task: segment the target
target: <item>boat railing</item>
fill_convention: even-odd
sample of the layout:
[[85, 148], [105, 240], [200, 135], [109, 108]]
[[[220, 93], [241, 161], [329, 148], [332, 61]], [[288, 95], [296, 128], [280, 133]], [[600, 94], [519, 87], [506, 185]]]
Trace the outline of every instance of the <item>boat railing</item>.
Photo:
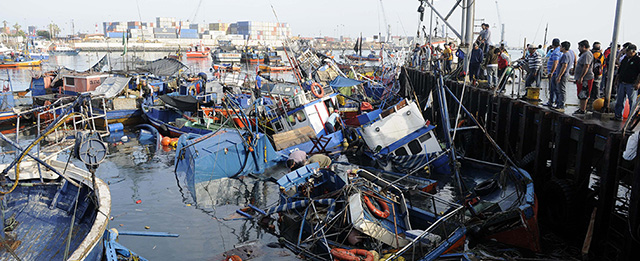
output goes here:
[[441, 216], [419, 235], [414, 238], [411, 242], [395, 253], [386, 260], [396, 260], [397, 257], [400, 256], [408, 250], [421, 243], [425, 243], [429, 244], [430, 253], [427, 256], [434, 254], [438, 256], [452, 245], [456, 243], [464, 234], [466, 230], [462, 223], [460, 221], [464, 216], [464, 206], [458, 205], [458, 207]]
[[208, 93], [210, 94], [198, 95], [197, 94], [196, 99], [200, 101], [200, 100], [206, 102], [216, 101], [217, 99], [217, 93]]
[[70, 149], [74, 146], [74, 141], [66, 139], [69, 133], [75, 133], [80, 130], [89, 130], [96, 131], [101, 137], [105, 137], [110, 134], [108, 129], [105, 125], [96, 124], [96, 121], [101, 122], [107, 122], [106, 113], [106, 105], [105, 98], [101, 97], [102, 111], [94, 110], [91, 102], [87, 102], [77, 108], [71, 108], [73, 103], [62, 104], [37, 113], [37, 133], [41, 135], [50, 122], [54, 122], [65, 116], [63, 113], [67, 111], [74, 111], [80, 113], [79, 115], [74, 115], [65, 120], [60, 127], [55, 129], [49, 136], [53, 138], [43, 140], [38, 146], [38, 156], [42, 153], [46, 154], [45, 159], [53, 158], [60, 152]]

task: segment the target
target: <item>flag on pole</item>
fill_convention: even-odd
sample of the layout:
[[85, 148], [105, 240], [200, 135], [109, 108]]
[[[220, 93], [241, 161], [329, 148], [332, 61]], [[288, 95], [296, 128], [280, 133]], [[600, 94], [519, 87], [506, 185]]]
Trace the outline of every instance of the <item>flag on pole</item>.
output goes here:
[[122, 45], [123, 43], [124, 48], [123, 52], [121, 56], [122, 56], [126, 55], [127, 51], [127, 32], [123, 32]]

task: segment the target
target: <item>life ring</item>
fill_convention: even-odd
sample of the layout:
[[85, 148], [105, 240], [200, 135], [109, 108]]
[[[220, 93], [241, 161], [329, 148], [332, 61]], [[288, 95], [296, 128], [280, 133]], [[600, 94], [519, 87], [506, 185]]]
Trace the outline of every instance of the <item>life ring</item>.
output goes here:
[[237, 255], [232, 255], [228, 257], [224, 260], [227, 261], [242, 261], [241, 257], [240, 257]]
[[188, 89], [188, 93], [186, 94], [194, 96], [196, 95], [196, 88], [194, 86], [190, 86]]
[[311, 84], [311, 90], [315, 97], [316, 96], [317, 98], [321, 98], [325, 95], [324, 88], [318, 83], [315, 82]]
[[372, 253], [366, 250], [362, 249], [354, 249], [348, 250], [340, 248], [334, 248], [331, 250], [331, 254], [336, 260], [351, 261], [357, 261], [361, 260], [368, 261], [373, 261], [374, 257]]
[[375, 216], [382, 219], [386, 219], [390, 214], [389, 206], [382, 199], [378, 198], [377, 201], [380, 206], [383, 209], [381, 210], [375, 207], [367, 195], [364, 195], [364, 200], [366, 205], [372, 213]]

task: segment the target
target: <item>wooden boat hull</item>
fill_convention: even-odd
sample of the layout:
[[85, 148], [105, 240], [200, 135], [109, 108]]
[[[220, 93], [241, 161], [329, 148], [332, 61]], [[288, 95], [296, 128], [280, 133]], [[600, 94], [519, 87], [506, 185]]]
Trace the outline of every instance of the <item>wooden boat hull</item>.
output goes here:
[[[122, 110], [107, 111], [106, 116], [106, 124], [104, 118], [99, 118], [95, 120], [97, 125], [105, 127], [109, 124], [121, 123], [125, 126], [130, 126], [142, 123], [144, 120], [142, 116], [142, 109], [125, 109]], [[101, 110], [97, 110], [98, 113], [103, 113]]]
[[187, 52], [186, 55], [186, 57], [190, 59], [191, 58], [207, 58], [211, 55], [207, 52], [206, 53], [198, 52]]
[[[104, 233], [107, 228], [111, 207], [110, 191], [106, 183], [98, 178], [95, 179], [95, 186], [92, 182], [91, 176], [87, 171], [70, 164], [66, 166], [65, 162], [55, 161], [48, 162], [54, 167], [59, 170], [65, 169], [65, 174], [82, 186], [79, 192], [77, 187], [68, 182], [59, 185], [55, 182], [47, 185], [40, 182], [37, 165], [30, 161], [21, 163], [20, 183], [24, 184], [5, 196], [7, 208], [5, 213], [10, 216], [14, 215], [16, 222], [11, 233], [16, 235], [17, 239], [22, 240], [21, 244], [17, 244], [15, 251], [22, 260], [61, 260], [65, 251], [67, 241], [60, 239], [68, 236], [71, 219], [75, 219], [70, 245], [70, 250], [68, 260], [102, 260], [104, 245]], [[55, 180], [59, 177], [47, 168], [41, 168], [43, 178], [49, 180]], [[0, 256], [1, 260], [9, 260], [13, 257], [7, 251], [1, 251]], [[79, 200], [76, 209], [74, 203], [77, 194], [79, 199], [94, 198], [98, 200]], [[16, 177], [12, 171], [9, 176]], [[33, 183], [38, 185], [28, 186]]]
[[373, 61], [379, 61], [382, 59], [378, 57], [364, 57], [353, 55], [346, 55], [347, 58], [352, 60], [356, 60]]
[[260, 70], [268, 72], [280, 72], [291, 71], [293, 67], [289, 66], [276, 66], [260, 65], [259, 68]]
[[0, 63], [0, 68], [9, 68], [28, 67], [36, 67], [41, 66], [42, 60], [30, 60], [32, 61], [14, 62], [8, 62]]

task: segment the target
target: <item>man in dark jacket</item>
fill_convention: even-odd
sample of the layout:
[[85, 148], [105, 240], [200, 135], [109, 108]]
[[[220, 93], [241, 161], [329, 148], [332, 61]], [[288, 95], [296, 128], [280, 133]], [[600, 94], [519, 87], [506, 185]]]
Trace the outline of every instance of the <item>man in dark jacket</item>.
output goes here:
[[633, 106], [635, 95], [634, 90], [640, 89], [640, 58], [636, 53], [637, 47], [633, 44], [629, 44], [626, 49], [626, 54], [624, 58], [620, 63], [617, 76], [618, 80], [618, 92], [616, 97], [615, 112], [615, 117], [611, 118], [614, 120], [621, 121], [625, 102], [627, 98]]
[[469, 71], [470, 79], [474, 80], [473, 81], [473, 84], [476, 85], [479, 78], [480, 72], [480, 66], [483, 60], [484, 55], [482, 50], [480, 50], [477, 44], [474, 44], [473, 47], [470, 58]]

